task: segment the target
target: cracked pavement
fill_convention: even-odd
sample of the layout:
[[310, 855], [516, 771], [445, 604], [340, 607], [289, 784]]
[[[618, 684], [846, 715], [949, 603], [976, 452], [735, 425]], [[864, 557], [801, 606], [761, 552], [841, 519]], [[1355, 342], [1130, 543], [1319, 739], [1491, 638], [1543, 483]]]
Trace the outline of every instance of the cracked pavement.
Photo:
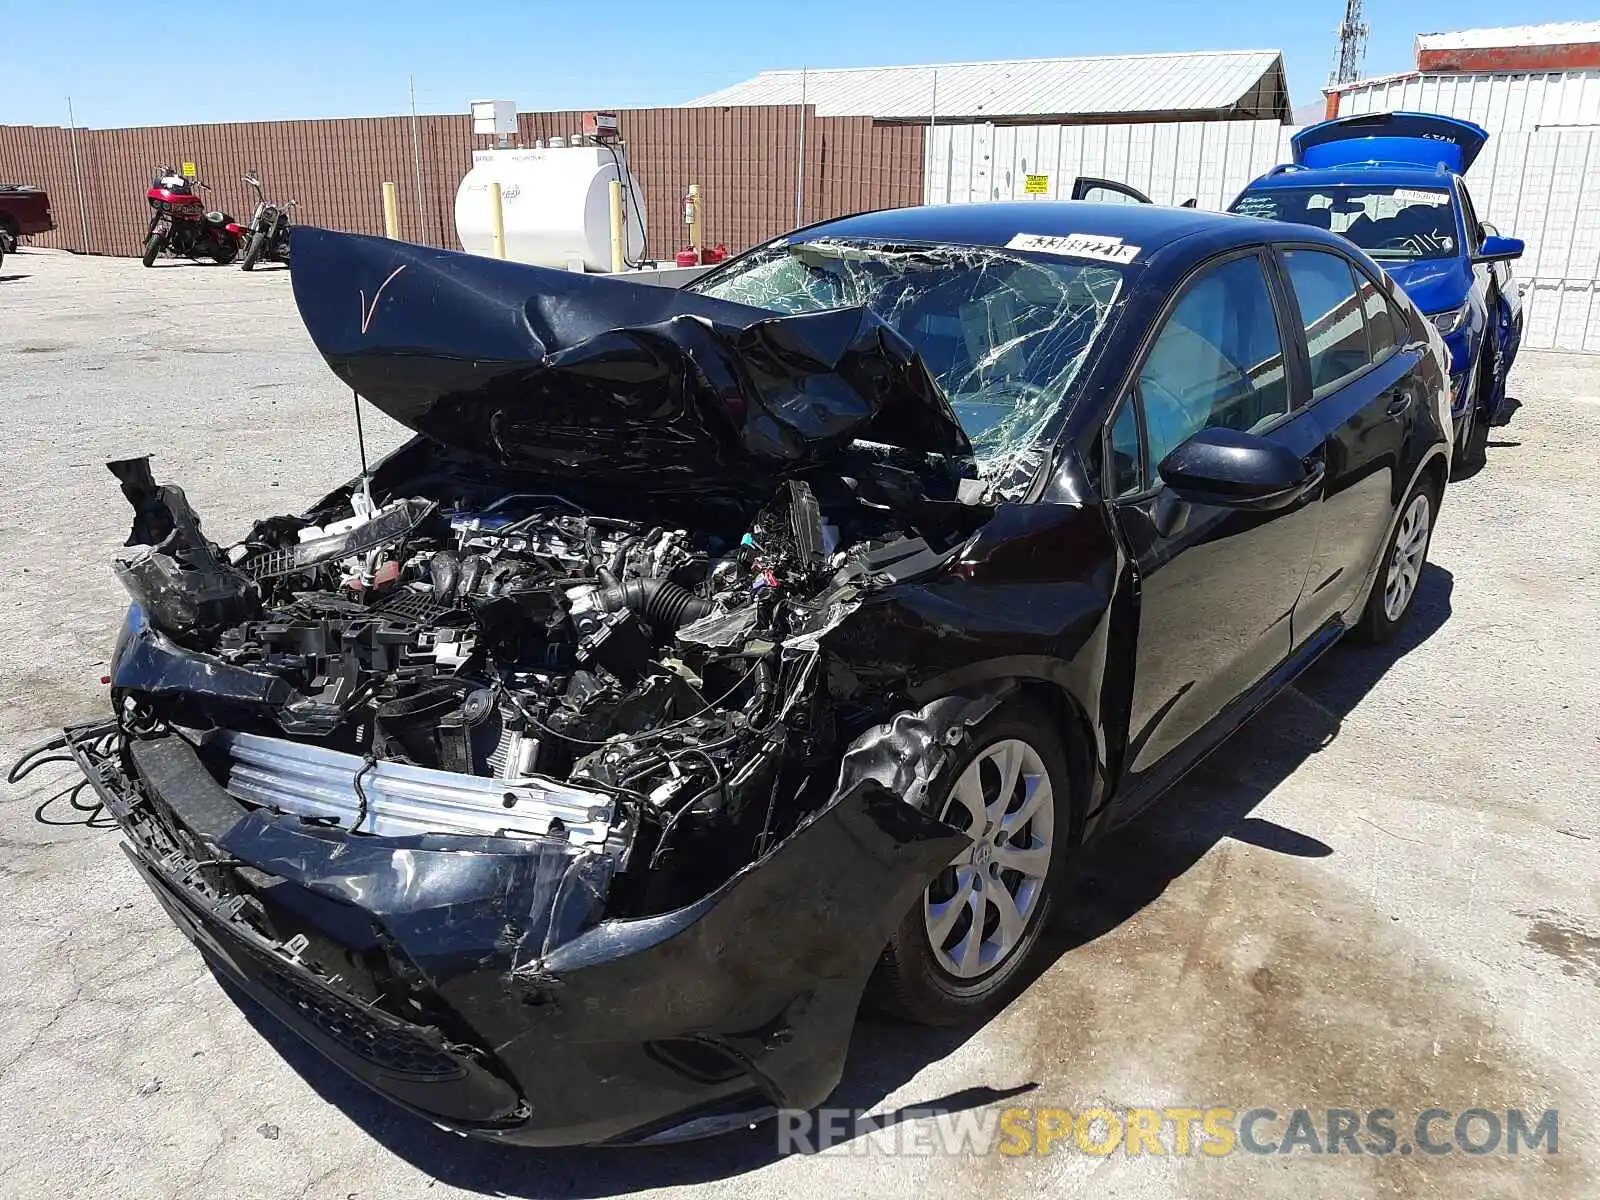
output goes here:
[[[1492, 436], [1489, 467], [1448, 492], [1413, 626], [1391, 649], [1337, 648], [1147, 816], [1092, 852], [1053, 961], [1017, 1003], [981, 1030], [921, 1030], [863, 1018], [837, 1104], [916, 1120], [915, 1108], [986, 1111], [1009, 1104], [1199, 1106], [1560, 1108], [1560, 1154], [1439, 1158], [1175, 1157], [887, 1157], [872, 1134], [824, 1155], [779, 1157], [771, 1128], [697, 1144], [648, 1150], [532, 1152], [474, 1143], [439, 1132], [375, 1099], [213, 978], [126, 862], [114, 832], [90, 826], [62, 794], [72, 775], [52, 768], [0, 793], [0, 1195], [62, 1198], [598, 1196], [651, 1191], [701, 1197], [1046, 1193], [1061, 1197], [1585, 1196], [1600, 1193], [1600, 820], [1600, 485], [1594, 474], [1600, 358], [1528, 352], [1512, 377], [1521, 410]], [[0, 267], [0, 408], [8, 435], [0, 539], [11, 636], [0, 643], [0, 758], [104, 706], [100, 677], [125, 598], [105, 564], [127, 534], [128, 512], [104, 460], [151, 452], [157, 477], [181, 481], [212, 536], [227, 541], [256, 516], [293, 511], [357, 469], [350, 398], [318, 358], [295, 317], [286, 273], [89, 259], [25, 249]], [[403, 431], [369, 411], [370, 453], [383, 453]]]

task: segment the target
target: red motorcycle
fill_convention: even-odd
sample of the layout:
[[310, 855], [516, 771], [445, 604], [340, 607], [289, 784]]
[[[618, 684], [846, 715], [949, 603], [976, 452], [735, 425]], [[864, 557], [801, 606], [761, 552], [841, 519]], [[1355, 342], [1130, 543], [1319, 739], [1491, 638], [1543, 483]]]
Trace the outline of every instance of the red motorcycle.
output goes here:
[[[147, 268], [164, 252], [197, 260], [207, 256], [220, 265], [227, 265], [237, 257], [245, 231], [230, 215], [220, 211], [206, 211], [202, 198], [194, 194], [191, 180], [169, 167], [163, 167], [147, 192], [147, 199], [153, 211], [144, 242], [142, 261]], [[200, 188], [209, 191], [209, 186], [196, 182]]]

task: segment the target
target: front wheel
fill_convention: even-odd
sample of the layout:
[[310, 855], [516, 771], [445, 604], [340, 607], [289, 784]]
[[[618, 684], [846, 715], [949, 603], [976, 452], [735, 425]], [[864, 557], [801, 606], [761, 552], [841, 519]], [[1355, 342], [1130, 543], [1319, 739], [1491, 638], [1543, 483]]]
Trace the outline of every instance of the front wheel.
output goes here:
[[1425, 477], [1417, 482], [1401, 507], [1399, 519], [1386, 547], [1377, 578], [1362, 615], [1351, 631], [1356, 640], [1368, 644], [1387, 642], [1405, 622], [1413, 609], [1428, 551], [1439, 501], [1439, 487], [1431, 478]]
[[268, 236], [265, 231], [256, 231], [250, 236], [241, 265], [242, 270], [250, 272], [261, 259], [266, 247]]
[[975, 839], [933, 881], [901, 921], [881, 958], [868, 995], [879, 1007], [903, 1018], [928, 1025], [953, 1025], [984, 1020], [1009, 1003], [1027, 981], [1023, 971], [1048, 924], [1066, 868], [1071, 827], [1071, 794], [1067, 752], [1049, 717], [1026, 703], [1012, 700], [967, 733], [966, 744], [928, 791], [931, 812]]
[[160, 233], [152, 233], [147, 238], [143, 248], [142, 263], [146, 268], [151, 267], [164, 248], [164, 239]]

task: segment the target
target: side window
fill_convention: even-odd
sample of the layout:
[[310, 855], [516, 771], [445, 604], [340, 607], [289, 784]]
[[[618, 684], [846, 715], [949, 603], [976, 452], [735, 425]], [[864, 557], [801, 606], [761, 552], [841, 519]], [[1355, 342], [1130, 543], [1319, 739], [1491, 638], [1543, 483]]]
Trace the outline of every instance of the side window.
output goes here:
[[1138, 426], [1137, 401], [1131, 393], [1121, 404], [1110, 431], [1110, 455], [1108, 485], [1105, 492], [1107, 498], [1117, 498], [1141, 492], [1145, 486], [1143, 471], [1144, 460]]
[[1358, 270], [1356, 276], [1361, 307], [1366, 319], [1370, 354], [1374, 363], [1383, 360], [1398, 343], [1397, 316], [1393, 313], [1391, 305], [1379, 287]]
[[1138, 377], [1138, 395], [1143, 409], [1146, 443], [1146, 479], [1154, 479], [1156, 466], [1176, 447], [1203, 428], [1218, 426], [1244, 431], [1260, 428], [1290, 411], [1282, 341], [1272, 299], [1258, 256], [1248, 255], [1218, 265], [1190, 285], [1161, 330]]
[[1357, 297], [1351, 266], [1339, 255], [1320, 251], [1290, 250], [1284, 256], [1287, 272], [1298, 302], [1305, 329], [1314, 392], [1334, 386], [1370, 364], [1364, 315]]

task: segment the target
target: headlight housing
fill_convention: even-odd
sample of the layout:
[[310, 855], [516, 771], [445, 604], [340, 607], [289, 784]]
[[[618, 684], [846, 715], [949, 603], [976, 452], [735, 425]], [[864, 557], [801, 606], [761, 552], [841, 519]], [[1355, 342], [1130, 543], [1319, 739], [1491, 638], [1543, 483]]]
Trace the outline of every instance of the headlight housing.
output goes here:
[[1441, 334], [1447, 335], [1453, 333], [1459, 329], [1466, 323], [1470, 309], [1470, 305], [1464, 304], [1457, 308], [1443, 311], [1438, 313], [1428, 314], [1428, 318]]

